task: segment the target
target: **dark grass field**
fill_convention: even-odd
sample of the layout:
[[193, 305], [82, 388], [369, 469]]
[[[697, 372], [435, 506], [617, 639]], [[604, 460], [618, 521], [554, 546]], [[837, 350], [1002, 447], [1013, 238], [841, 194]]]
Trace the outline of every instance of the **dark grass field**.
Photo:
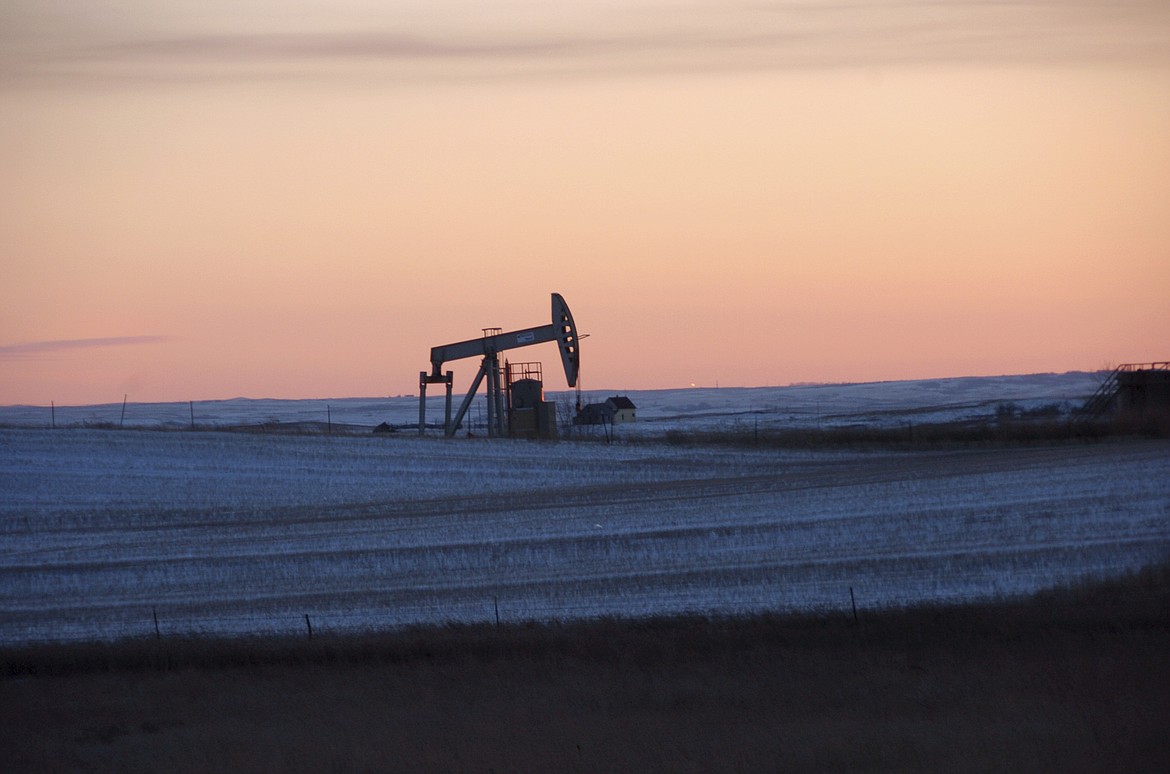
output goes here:
[[675, 445], [694, 445], [778, 448], [832, 448], [927, 449], [941, 447], [1008, 447], [1070, 443], [1080, 444], [1120, 438], [1170, 438], [1170, 411], [1151, 410], [1138, 415], [1124, 415], [1095, 419], [1075, 416], [1052, 417], [1044, 413], [1032, 415], [1006, 414], [991, 421], [985, 419], [937, 423], [915, 423], [911, 421], [895, 427], [851, 426], [816, 428], [761, 429], [743, 426], [724, 429], [670, 430], [664, 434], [666, 442]]
[[831, 617], [682, 618], [566, 624], [438, 628], [356, 637], [303, 640], [148, 640], [109, 645], [42, 646], [0, 651], [0, 769], [7, 771], [459, 772], [1060, 771], [1170, 771], [1170, 569], [1161, 567], [1115, 582], [1050, 592], [1025, 600], [955, 608], [935, 607]]

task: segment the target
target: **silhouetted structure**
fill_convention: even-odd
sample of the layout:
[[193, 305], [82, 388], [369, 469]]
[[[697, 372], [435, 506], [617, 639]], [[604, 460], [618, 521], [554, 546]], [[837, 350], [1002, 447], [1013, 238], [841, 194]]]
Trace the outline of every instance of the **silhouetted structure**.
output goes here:
[[1128, 415], [1170, 411], [1170, 361], [1122, 365], [1113, 370], [1106, 378], [1096, 393], [1087, 400], [1080, 412], [1091, 419], [1110, 412]]
[[[532, 406], [534, 413], [531, 424], [527, 418], [519, 418], [520, 427], [506, 414], [505, 393], [510, 393], [513, 375], [500, 367], [499, 352], [555, 341], [559, 348], [567, 382], [570, 387], [576, 386], [579, 369], [578, 333], [570, 311], [562, 296], [554, 292], [551, 297], [551, 320], [549, 324], [504, 333], [501, 328], [482, 328], [482, 337], [430, 348], [431, 372], [420, 371], [419, 414], [419, 435], [425, 433], [426, 392], [428, 384], [444, 384], [446, 389], [444, 432], [447, 437], [454, 436], [474, 398], [481, 383], [486, 381], [487, 433], [489, 437], [500, 437], [510, 433], [512, 429], [520, 429], [523, 435], [530, 435], [530, 429], [541, 437], [555, 437], [555, 423], [547, 418], [555, 414], [555, 407]], [[443, 371], [442, 366], [448, 362], [477, 356], [482, 357], [480, 369], [456, 414], [452, 416], [453, 371]], [[516, 381], [528, 378], [523, 374], [519, 374]], [[542, 391], [542, 386], [537, 384], [537, 392]]]
[[1155, 363], [1118, 373], [1117, 412], [1125, 414], [1141, 414], [1153, 411], [1163, 411], [1170, 410], [1170, 363]]

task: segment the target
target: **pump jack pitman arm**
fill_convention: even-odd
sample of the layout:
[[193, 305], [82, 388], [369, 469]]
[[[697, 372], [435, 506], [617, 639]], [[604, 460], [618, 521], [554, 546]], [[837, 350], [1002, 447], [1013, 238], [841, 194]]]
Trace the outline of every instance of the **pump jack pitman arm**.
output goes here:
[[509, 332], [433, 347], [431, 351], [432, 377], [437, 380], [442, 379], [442, 365], [447, 362], [477, 356], [485, 356], [512, 349], [553, 341], [558, 342], [567, 381], [569, 387], [576, 387], [579, 369], [578, 335], [570, 310], [560, 294], [552, 293], [552, 324]]

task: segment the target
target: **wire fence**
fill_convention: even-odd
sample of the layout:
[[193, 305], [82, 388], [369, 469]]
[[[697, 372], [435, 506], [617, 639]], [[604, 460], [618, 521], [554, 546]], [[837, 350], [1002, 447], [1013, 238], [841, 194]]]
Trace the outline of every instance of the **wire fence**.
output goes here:
[[681, 599], [654, 599], [564, 600], [516, 599], [494, 595], [464, 599], [456, 604], [419, 605], [397, 608], [280, 610], [233, 613], [204, 613], [162, 606], [121, 608], [114, 614], [13, 622], [0, 626], [0, 644], [14, 646], [152, 639], [205, 638], [312, 638], [384, 633], [410, 628], [461, 625], [501, 626], [539, 622], [551, 623], [609, 618], [634, 619], [682, 615], [725, 616], [801, 612], [857, 616], [857, 596], [852, 585], [833, 589], [833, 599], [823, 598], [820, 603], [799, 605], [753, 595], [735, 602], [716, 605]]

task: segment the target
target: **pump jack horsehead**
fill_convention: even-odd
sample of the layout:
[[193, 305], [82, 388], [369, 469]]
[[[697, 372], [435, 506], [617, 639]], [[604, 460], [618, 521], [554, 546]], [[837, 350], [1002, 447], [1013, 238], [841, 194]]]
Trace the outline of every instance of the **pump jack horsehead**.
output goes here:
[[[425, 434], [426, 388], [428, 384], [445, 384], [446, 392], [444, 429], [446, 437], [453, 437], [464, 418], [481, 384], [486, 378], [488, 432], [489, 436], [505, 436], [504, 404], [500, 373], [499, 352], [554, 341], [558, 344], [569, 388], [576, 387], [580, 366], [577, 330], [571, 312], [560, 294], [552, 293], [552, 320], [550, 324], [503, 333], [496, 329], [484, 329], [484, 335], [479, 338], [433, 347], [430, 354], [431, 372], [420, 371], [419, 434]], [[453, 371], [442, 372], [444, 363], [476, 356], [482, 356], [481, 365], [455, 416], [451, 414], [452, 401]]]

